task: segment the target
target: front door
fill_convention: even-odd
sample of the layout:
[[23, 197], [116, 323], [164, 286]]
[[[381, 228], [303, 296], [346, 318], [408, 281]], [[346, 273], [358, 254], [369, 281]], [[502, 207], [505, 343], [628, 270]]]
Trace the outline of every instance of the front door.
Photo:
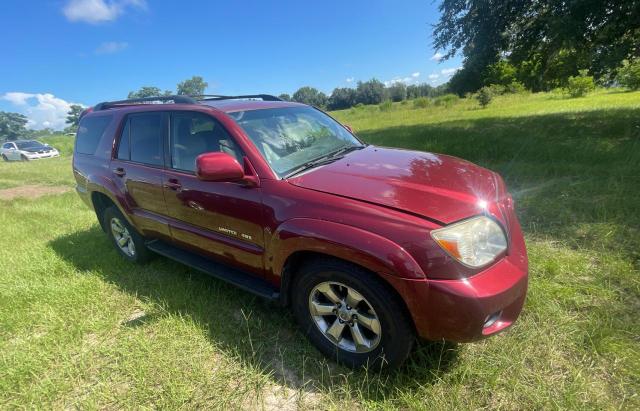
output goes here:
[[117, 147], [116, 155], [110, 165], [113, 179], [124, 197], [124, 201], [129, 209], [135, 224], [143, 234], [150, 237], [171, 238], [168, 224], [167, 209], [165, 203], [162, 183], [164, 162], [164, 143], [166, 135], [166, 125], [168, 114], [160, 112], [149, 112], [137, 114], [131, 114], [127, 116]]
[[207, 182], [199, 180], [195, 174], [195, 158], [202, 153], [221, 151], [232, 155], [242, 164], [243, 154], [233, 139], [220, 123], [207, 114], [197, 112], [179, 111], [171, 114], [170, 121], [167, 159], [169, 163], [163, 179], [165, 201], [169, 215], [171, 232], [174, 242], [198, 252], [208, 255], [222, 262], [241, 267], [256, 274], [262, 275], [263, 269], [264, 240], [263, 235], [261, 189], [256, 187], [248, 187], [242, 183], [222, 182]]

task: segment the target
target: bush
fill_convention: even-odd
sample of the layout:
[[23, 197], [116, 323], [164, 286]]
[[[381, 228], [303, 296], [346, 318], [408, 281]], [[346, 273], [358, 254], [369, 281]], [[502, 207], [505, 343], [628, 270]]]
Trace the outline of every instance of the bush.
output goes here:
[[428, 98], [424, 97], [420, 97], [420, 98], [415, 99], [413, 103], [415, 109], [416, 108], [426, 108], [428, 107], [430, 102]]
[[580, 97], [584, 96], [595, 89], [595, 85], [594, 80], [592, 76], [588, 76], [588, 70], [580, 70], [578, 76], [573, 76], [569, 77], [567, 86], [566, 90], [571, 97]]
[[491, 88], [492, 87], [487, 87], [485, 86], [480, 89], [477, 94], [476, 97], [481, 107], [485, 107], [490, 103], [493, 98], [493, 92]]
[[406, 105], [408, 104], [408, 100], [403, 100], [399, 103], [402, 105]]
[[435, 98], [434, 103], [437, 106], [451, 107], [452, 106], [459, 101], [459, 99], [458, 95], [454, 94], [446, 94]]
[[491, 92], [492, 96], [495, 95], [502, 95], [506, 93], [506, 87], [502, 85], [496, 84], [490, 84], [488, 87], [486, 86], [482, 88], [486, 88]]
[[365, 105], [362, 103], [358, 103], [353, 106], [357, 109], [362, 109]]
[[623, 66], [619, 70], [616, 79], [620, 85], [621, 85], [632, 90], [636, 90], [640, 89], [640, 59], [630, 62], [626, 60], [623, 62]]
[[386, 100], [381, 103], [380, 103], [378, 107], [379, 107], [380, 111], [390, 111], [392, 108], [392, 104], [391, 100]]
[[527, 92], [527, 90], [523, 83], [516, 81], [514, 81], [507, 85], [505, 89], [506, 93], [517, 94], [519, 94]]

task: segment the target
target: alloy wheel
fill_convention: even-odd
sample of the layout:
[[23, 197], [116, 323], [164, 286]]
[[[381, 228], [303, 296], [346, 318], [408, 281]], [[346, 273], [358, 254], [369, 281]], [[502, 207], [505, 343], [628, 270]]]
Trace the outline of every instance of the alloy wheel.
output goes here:
[[309, 296], [309, 311], [313, 321], [324, 336], [336, 346], [349, 352], [358, 353], [364, 353], [372, 351], [378, 346], [381, 336], [381, 326], [378, 317], [370, 303], [355, 289], [339, 282], [332, 281], [320, 283], [313, 288]]
[[122, 252], [126, 255], [130, 257], [134, 257], [136, 252], [135, 249], [134, 241], [127, 228], [120, 220], [121, 219], [115, 217], [110, 220], [110, 225], [112, 233], [117, 245]]

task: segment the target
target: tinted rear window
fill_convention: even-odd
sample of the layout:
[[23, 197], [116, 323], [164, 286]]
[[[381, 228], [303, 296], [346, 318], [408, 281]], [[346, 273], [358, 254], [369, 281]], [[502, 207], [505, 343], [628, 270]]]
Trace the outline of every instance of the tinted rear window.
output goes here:
[[162, 113], [147, 113], [143, 114], [131, 115], [129, 119], [130, 139], [130, 161], [159, 166], [163, 165], [162, 124]]
[[80, 121], [77, 134], [76, 143], [76, 152], [84, 154], [95, 154], [101, 137], [112, 119], [112, 116], [97, 116], [95, 117], [86, 117]]

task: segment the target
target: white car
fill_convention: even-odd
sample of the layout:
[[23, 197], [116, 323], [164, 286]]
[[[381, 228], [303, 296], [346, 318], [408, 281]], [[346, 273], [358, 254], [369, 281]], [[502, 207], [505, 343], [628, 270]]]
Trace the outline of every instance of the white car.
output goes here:
[[5, 142], [0, 149], [0, 155], [4, 161], [25, 161], [45, 158], [56, 157], [60, 155], [58, 150], [48, 145], [35, 140], [17, 140], [19, 141]]

